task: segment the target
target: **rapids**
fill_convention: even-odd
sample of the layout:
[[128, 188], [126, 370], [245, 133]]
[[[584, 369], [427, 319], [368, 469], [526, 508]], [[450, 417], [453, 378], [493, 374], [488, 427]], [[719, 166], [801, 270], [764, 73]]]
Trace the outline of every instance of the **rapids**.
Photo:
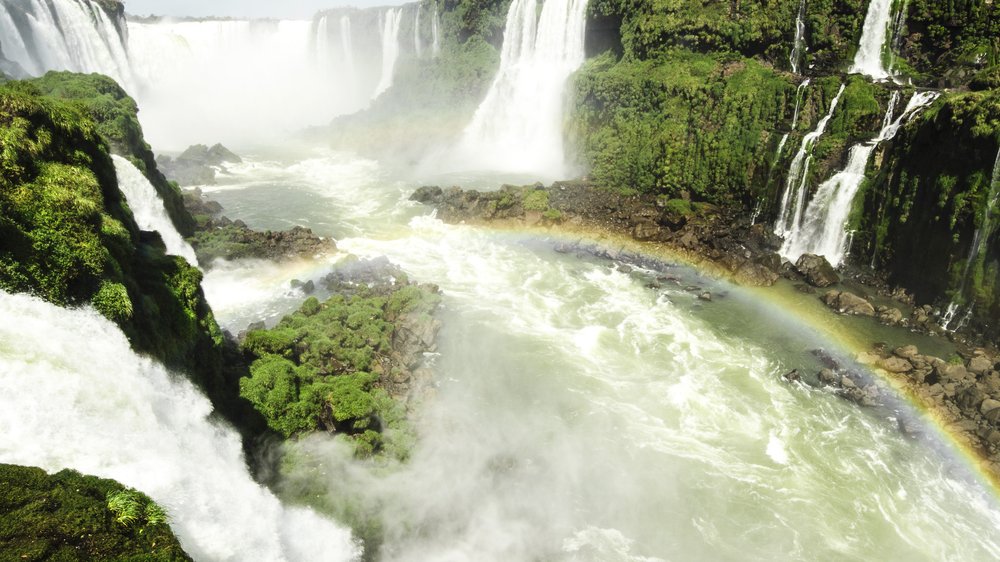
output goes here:
[[[349, 448], [323, 435], [287, 446], [290, 460], [277, 488], [290, 501], [305, 501], [353, 526], [385, 560], [869, 560], [876, 551], [881, 560], [991, 560], [1000, 554], [1000, 515], [995, 500], [932, 430], [914, 441], [899, 433], [895, 417], [913, 415], [906, 403], [869, 412], [819, 389], [784, 382], [781, 375], [794, 367], [813, 373], [821, 367], [808, 350], [823, 348], [848, 364], [851, 360], [815, 330], [746, 291], [704, 277], [685, 267], [640, 259], [602, 260], [568, 240], [442, 223], [425, 209], [405, 200], [406, 192], [437, 179], [396, 177], [375, 162], [317, 150], [302, 158], [252, 156], [208, 192], [257, 228], [273, 228], [298, 220], [324, 235], [337, 235], [340, 249], [365, 257], [388, 256], [417, 280], [439, 284], [444, 292], [443, 332], [435, 364], [437, 389], [416, 415], [420, 439], [408, 464], [378, 469], [350, 458]], [[234, 265], [208, 276], [209, 297], [227, 328], [237, 331], [256, 318], [240, 299], [215, 299], [243, 287]], [[271, 321], [297, 302], [286, 282], [292, 277], [320, 280], [328, 265], [289, 264], [283, 277], [274, 270], [271, 306]], [[712, 303], [698, 301], [691, 285], [714, 292]]]

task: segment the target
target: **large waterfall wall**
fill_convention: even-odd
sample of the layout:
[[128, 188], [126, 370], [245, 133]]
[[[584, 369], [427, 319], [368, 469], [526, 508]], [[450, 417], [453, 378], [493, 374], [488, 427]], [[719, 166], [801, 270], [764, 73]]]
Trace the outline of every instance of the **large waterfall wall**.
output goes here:
[[52, 70], [105, 73], [115, 79], [140, 103], [146, 136], [159, 149], [180, 149], [194, 142], [224, 142], [238, 147], [272, 139], [277, 135], [327, 123], [334, 117], [362, 109], [391, 85], [397, 63], [404, 57], [433, 57], [438, 51], [438, 15], [434, 3], [360, 10], [348, 9], [318, 13], [313, 20], [218, 20], [126, 19], [120, 4], [99, 3], [93, 0], [1, 0], [0, 5], [0, 42], [5, 57], [33, 76]]

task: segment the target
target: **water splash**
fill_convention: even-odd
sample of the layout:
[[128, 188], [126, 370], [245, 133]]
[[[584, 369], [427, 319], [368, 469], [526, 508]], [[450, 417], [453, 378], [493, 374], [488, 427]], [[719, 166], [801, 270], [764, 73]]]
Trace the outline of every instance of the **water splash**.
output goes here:
[[250, 477], [237, 432], [211, 421], [212, 404], [191, 384], [154, 362], [134, 354], [120, 329], [91, 309], [66, 310], [27, 296], [0, 292], [0, 315], [9, 321], [0, 323], [0, 385], [5, 397], [0, 413], [0, 462], [40, 467], [51, 472], [67, 468], [118, 481], [146, 492], [171, 515], [170, 525], [186, 551], [196, 559], [215, 561], [264, 560], [286, 561], [353, 560], [360, 554], [348, 531], [306, 509], [288, 508]]
[[842, 84], [831, 103], [828, 113], [818, 123], [816, 129], [805, 136], [790, 166], [778, 219], [775, 226], [775, 233], [780, 236], [784, 236], [798, 228], [801, 222], [807, 188], [808, 171], [813, 147], [825, 132], [826, 128], [834, 113], [846, 86]]
[[900, 98], [899, 91], [892, 93], [880, 132], [875, 138], [867, 142], [858, 144], [851, 148], [846, 166], [820, 185], [808, 206], [801, 221], [788, 231], [780, 252], [782, 256], [793, 262], [806, 253], [822, 255], [834, 266], [840, 265], [846, 259], [850, 244], [850, 232], [846, 229], [854, 201], [866, 177], [865, 173], [874, 151], [879, 144], [895, 137], [900, 127], [939, 97], [938, 92], [918, 92], [913, 95], [902, 113], [895, 119], [894, 114]]
[[454, 158], [455, 163], [468, 169], [476, 169], [536, 174], [547, 179], [562, 177], [568, 171], [563, 144], [564, 92], [568, 77], [583, 63], [586, 0], [548, 0], [539, 8], [538, 0], [513, 0], [507, 15], [500, 69], [487, 95], [464, 134]]
[[158, 232], [163, 240], [168, 254], [184, 257], [189, 263], [197, 266], [198, 262], [194, 251], [177, 230], [170, 218], [157, 191], [141, 171], [136, 168], [129, 160], [117, 155], [112, 155], [120, 189], [124, 195], [138, 225], [141, 230]]

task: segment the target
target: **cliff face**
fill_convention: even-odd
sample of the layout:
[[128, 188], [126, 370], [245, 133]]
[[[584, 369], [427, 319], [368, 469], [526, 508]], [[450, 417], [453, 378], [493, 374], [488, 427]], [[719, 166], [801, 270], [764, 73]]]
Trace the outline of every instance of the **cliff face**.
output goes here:
[[222, 414], [244, 429], [253, 426], [252, 409], [238, 398], [238, 362], [227, 361], [226, 343], [200, 287], [202, 273], [182, 258], [166, 255], [162, 240], [157, 234], [140, 231], [119, 189], [109, 144], [122, 142], [122, 131], [130, 131], [138, 136], [118, 147], [135, 160], [134, 147], [146, 147], [135, 119], [134, 104], [104, 77], [62, 74], [49, 76], [39, 82], [9, 82], [0, 86], [0, 133], [5, 142], [0, 164], [0, 288], [9, 292], [31, 293], [58, 305], [90, 304], [119, 325], [137, 351], [148, 353], [169, 367], [182, 370], [204, 389]]
[[[983, 227], [991, 200], [990, 183], [1000, 139], [996, 89], [1000, 84], [1000, 8], [993, 2], [974, 0], [944, 3], [920, 0], [897, 4], [890, 25], [882, 61], [896, 81], [875, 82], [860, 75], [846, 76], [858, 51], [869, 3], [863, 0], [761, 0], [735, 3], [716, 1], [682, 3], [659, 0], [597, 0], [591, 3], [587, 42], [591, 58], [577, 74], [573, 88], [574, 110], [567, 134], [593, 181], [614, 190], [687, 197], [711, 203], [742, 206], [747, 214], [756, 211], [761, 222], [774, 222], [789, 183], [789, 170], [804, 139], [830, 114], [808, 157], [803, 176], [809, 198], [823, 182], [845, 167], [851, 148], [877, 138], [895, 91], [901, 94], [893, 115], [897, 118], [916, 87], [948, 88], [930, 109], [913, 114], [893, 141], [880, 144], [870, 162], [845, 228], [855, 231], [850, 259], [859, 264], [875, 263], [889, 273], [892, 281], [913, 290], [921, 302], [970, 306], [985, 328], [997, 319], [997, 243]], [[797, 22], [801, 22], [800, 48], [795, 51]]]

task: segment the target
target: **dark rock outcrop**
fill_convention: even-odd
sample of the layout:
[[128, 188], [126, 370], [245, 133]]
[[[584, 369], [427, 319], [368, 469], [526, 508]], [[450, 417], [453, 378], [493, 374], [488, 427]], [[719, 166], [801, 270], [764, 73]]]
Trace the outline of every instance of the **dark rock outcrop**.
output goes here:
[[796, 269], [805, 279], [812, 286], [821, 288], [825, 288], [840, 282], [840, 278], [833, 267], [824, 257], [811, 254], [804, 254], [798, 260], [795, 265]]
[[174, 159], [163, 155], [158, 156], [156, 160], [159, 167], [168, 178], [182, 186], [203, 185], [213, 185], [216, 180], [216, 169], [229, 163], [240, 163], [243, 159], [219, 143], [211, 147], [204, 145], [194, 145], [188, 148], [181, 154]]

